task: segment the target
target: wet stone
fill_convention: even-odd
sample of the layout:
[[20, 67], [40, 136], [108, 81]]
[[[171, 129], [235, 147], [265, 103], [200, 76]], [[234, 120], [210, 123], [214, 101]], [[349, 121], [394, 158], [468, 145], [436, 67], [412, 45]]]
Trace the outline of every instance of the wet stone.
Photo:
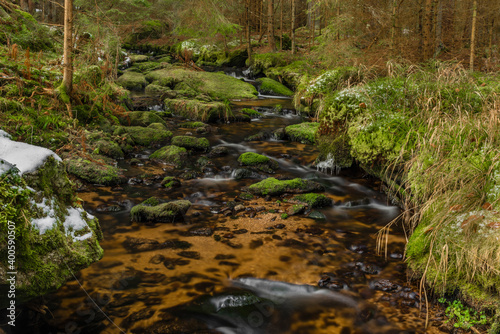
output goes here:
[[232, 232], [234, 234], [243, 234], [248, 233], [248, 230], [244, 229], [239, 229]]
[[200, 253], [195, 251], [182, 251], [177, 253], [179, 256], [191, 259], [200, 259], [201, 257]]
[[181, 266], [188, 265], [190, 262], [190, 260], [178, 258], [166, 258], [163, 263], [166, 268], [170, 270], [174, 270], [176, 266]]
[[373, 275], [379, 274], [382, 270], [382, 268], [381, 268], [375, 264], [359, 262], [357, 262], [356, 265], [357, 268], [362, 272], [366, 274]]
[[101, 205], [96, 208], [96, 211], [99, 212], [117, 212], [123, 210], [124, 208], [119, 205], [115, 204], [110, 204], [112, 205]]
[[235, 268], [239, 267], [241, 265], [239, 264], [234, 262], [226, 261], [221, 261], [220, 260], [219, 265], [229, 266]]
[[130, 315], [121, 322], [121, 326], [128, 328], [135, 323], [140, 320], [147, 319], [151, 318], [155, 312], [154, 310], [149, 309], [145, 308], [137, 312], [135, 312]]
[[165, 259], [165, 257], [164, 256], [160, 254], [157, 254], [153, 256], [149, 261], [149, 263], [158, 264], [162, 263]]
[[382, 279], [375, 281], [371, 282], [370, 287], [371, 285], [372, 289], [379, 290], [386, 292], [389, 292], [394, 291], [399, 289], [400, 287], [398, 284], [394, 283], [387, 279]]
[[202, 227], [200, 228], [193, 228], [188, 231], [188, 234], [192, 236], [211, 236], [213, 233], [213, 229], [208, 227]]
[[349, 249], [350, 250], [356, 253], [361, 254], [366, 253], [368, 251], [368, 247], [366, 245], [362, 244], [353, 244], [348, 247]]
[[252, 240], [249, 245], [250, 249], [255, 249], [263, 245], [263, 241], [259, 239], [260, 240]]
[[234, 256], [236, 255], [230, 254], [218, 254], [213, 258], [216, 260], [228, 260], [237, 258]]
[[130, 294], [118, 293], [113, 295], [113, 299], [112, 300], [107, 306], [111, 308], [115, 308], [123, 306], [130, 305], [136, 302], [137, 300], [137, 295], [135, 294]]

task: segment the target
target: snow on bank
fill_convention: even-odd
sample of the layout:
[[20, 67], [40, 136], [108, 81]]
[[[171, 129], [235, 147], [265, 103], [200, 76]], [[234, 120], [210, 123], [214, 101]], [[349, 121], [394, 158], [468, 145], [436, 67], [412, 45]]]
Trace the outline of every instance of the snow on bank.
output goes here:
[[62, 161], [60, 157], [52, 151], [45, 148], [11, 140], [9, 134], [2, 130], [0, 130], [0, 175], [4, 173], [13, 167], [13, 165], [19, 169], [19, 174], [22, 174], [36, 171], [45, 161], [48, 157], [53, 156], [58, 161]]
[[[82, 217], [82, 213], [86, 214], [88, 219], [94, 219], [94, 216], [90, 215], [80, 208], [69, 208], [67, 216], [64, 219], [63, 225], [65, 230], [65, 234], [72, 237], [73, 241], [81, 241], [92, 237], [93, 233], [91, 229], [89, 228], [87, 222]], [[51, 230], [57, 226], [57, 219], [54, 207], [56, 204], [54, 200], [47, 204], [47, 199], [44, 199], [42, 203], [36, 203], [32, 200], [32, 204], [35, 205], [42, 210], [46, 217], [34, 219], [32, 221], [32, 225], [39, 230], [41, 236], [47, 231]], [[89, 232], [81, 236], [75, 236], [75, 232], [89, 229]]]

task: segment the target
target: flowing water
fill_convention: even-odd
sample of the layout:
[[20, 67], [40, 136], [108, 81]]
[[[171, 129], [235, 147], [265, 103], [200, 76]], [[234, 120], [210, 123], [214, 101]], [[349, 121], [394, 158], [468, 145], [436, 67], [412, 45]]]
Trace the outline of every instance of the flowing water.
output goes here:
[[[322, 172], [311, 166], [318, 153], [315, 146], [292, 142], [279, 141], [272, 138], [257, 142], [246, 142], [243, 138], [261, 131], [270, 131], [304, 121], [294, 113], [290, 100], [264, 98], [257, 101], [236, 102], [233, 108], [254, 107], [265, 114], [249, 123], [218, 124], [206, 136], [213, 146], [226, 146], [229, 152], [227, 156], [210, 158], [211, 163], [202, 168], [193, 166], [194, 173], [181, 175], [182, 187], [166, 190], [159, 184], [165, 175], [178, 176], [180, 172], [151, 162], [146, 158], [157, 148], [152, 148], [136, 154], [134, 164], [129, 158], [118, 163], [125, 170], [129, 183], [115, 188], [89, 185], [77, 195], [84, 200], [85, 209], [99, 218], [104, 237], [101, 244], [105, 252], [104, 258], [78, 274], [57, 292], [45, 298], [51, 313], [44, 316], [47, 321], [29, 329], [31, 333], [342, 333], [424, 333], [425, 317], [421, 311], [418, 290], [407, 282], [403, 257], [405, 236], [403, 232], [393, 229], [387, 240], [387, 256], [377, 256], [376, 251], [376, 237], [379, 230], [399, 215], [400, 210], [387, 202], [376, 180], [364, 178], [360, 171], [343, 172], [338, 175], [328, 170]], [[315, 180], [326, 186], [325, 194], [334, 201], [334, 206], [314, 211], [319, 220], [308, 217], [308, 213], [282, 218], [282, 214], [289, 205], [280, 198], [238, 199], [242, 189], [264, 177], [263, 173], [254, 175], [255, 179], [235, 180], [233, 171], [238, 168], [237, 158], [241, 153], [250, 151], [264, 154], [279, 162], [280, 168], [274, 176], [286, 178], [297, 177]], [[135, 205], [152, 196], [168, 199], [189, 199], [193, 204], [184, 218], [184, 222], [153, 224], [131, 222], [129, 211]], [[197, 133], [191, 129], [178, 128], [173, 120], [171, 126], [175, 134]], [[242, 206], [238, 212], [230, 209], [231, 203]], [[201, 154], [193, 154], [190, 159], [195, 162]], [[282, 105], [282, 110], [278, 113], [275, 105]]]

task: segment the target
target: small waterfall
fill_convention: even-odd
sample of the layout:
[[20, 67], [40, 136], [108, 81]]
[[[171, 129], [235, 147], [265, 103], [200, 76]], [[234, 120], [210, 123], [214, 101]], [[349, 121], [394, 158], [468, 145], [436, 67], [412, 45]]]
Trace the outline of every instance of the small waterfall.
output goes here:
[[317, 163], [316, 167], [318, 171], [328, 174], [328, 170], [330, 170], [330, 175], [333, 175], [334, 171], [336, 176], [341, 172], [341, 167], [336, 164], [335, 161], [333, 154], [329, 153], [328, 152], [327, 159], [318, 163]]

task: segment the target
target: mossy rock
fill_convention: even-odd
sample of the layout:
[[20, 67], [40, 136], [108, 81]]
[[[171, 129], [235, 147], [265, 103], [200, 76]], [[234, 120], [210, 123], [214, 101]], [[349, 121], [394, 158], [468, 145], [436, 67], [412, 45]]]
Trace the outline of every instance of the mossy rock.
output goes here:
[[158, 142], [165, 141], [172, 137], [172, 132], [165, 130], [161, 131], [153, 128], [136, 126], [117, 126], [114, 131], [112, 135], [118, 135], [122, 137], [127, 137], [132, 140], [133, 144], [143, 146], [148, 146], [154, 143]]
[[187, 157], [187, 151], [185, 148], [172, 145], [168, 145], [161, 148], [149, 156], [149, 159], [160, 161], [160, 162], [180, 168], [185, 165]]
[[146, 86], [145, 91], [147, 94], [154, 95], [162, 95], [172, 90], [168, 87], [166, 86], [162, 86], [153, 83]]
[[268, 178], [259, 182], [248, 187], [249, 192], [255, 195], [263, 196], [268, 195], [273, 196], [277, 196], [281, 195], [285, 193], [299, 193], [320, 192], [324, 191], [324, 187], [320, 184], [316, 182], [302, 179], [298, 178], [291, 180], [278, 180], [274, 178]]
[[348, 168], [352, 166], [354, 159], [351, 154], [351, 146], [349, 142], [349, 138], [345, 135], [331, 136], [326, 135], [322, 135], [317, 138], [318, 146], [320, 153], [318, 157], [317, 162], [324, 161], [332, 159], [332, 164], [339, 168]]
[[181, 181], [175, 177], [169, 176], [167, 177], [166, 177], [162, 180], [161, 185], [168, 189], [176, 188], [181, 186]]
[[257, 118], [262, 117], [262, 114], [259, 112], [253, 109], [249, 108], [245, 108], [240, 111], [240, 112], [253, 118]]
[[119, 168], [99, 162], [96, 160], [92, 161], [79, 157], [71, 157], [65, 160], [68, 173], [72, 174], [82, 179], [94, 184], [109, 185], [116, 185], [124, 182], [125, 180]]
[[210, 144], [207, 138], [200, 138], [189, 136], [174, 136], [171, 141], [172, 145], [174, 145], [188, 149], [190, 149], [198, 151], [208, 151], [210, 148]]
[[154, 81], [158, 84], [168, 86], [172, 88], [182, 82], [184, 88], [193, 90], [199, 94], [205, 94], [216, 100], [245, 99], [253, 99], [257, 98], [257, 92], [254, 86], [248, 83], [239, 80], [221, 73], [205, 72], [201, 72], [178, 68], [171, 69], [163, 69], [151, 72], [147, 76], [148, 81], [152, 82]]
[[253, 71], [255, 75], [259, 74], [266, 70], [270, 68], [275, 67], [285, 66], [286, 62], [284, 57], [285, 53], [264, 53], [262, 54], [258, 54], [252, 55], [252, 64], [246, 64], [248, 65], [252, 65]]
[[149, 61], [149, 57], [147, 55], [133, 54], [131, 55], [129, 55], [130, 61], [133, 63], [142, 63], [147, 62]]
[[319, 126], [319, 123], [311, 122], [306, 122], [302, 123], [288, 126], [285, 129], [286, 134], [290, 139], [290, 140], [308, 144], [314, 144], [316, 140], [315, 139]]
[[195, 120], [195, 121], [210, 122], [214, 122], [220, 119], [224, 119], [227, 110], [225, 104], [221, 102], [204, 102], [196, 100], [174, 99], [165, 99], [164, 101], [166, 109], [178, 114], [183, 117]]
[[103, 71], [100, 66], [94, 65], [86, 67], [75, 74], [74, 79], [75, 84], [83, 83], [84, 82], [94, 87], [99, 87], [104, 82], [104, 78]]
[[307, 206], [299, 203], [300, 204], [294, 204], [291, 206], [287, 208], [286, 213], [289, 216], [295, 215], [303, 212], [306, 210]]
[[146, 87], [147, 83], [145, 76], [143, 74], [128, 70], [127, 70], [116, 81], [117, 84], [129, 90], [141, 91]]
[[215, 146], [214, 148], [213, 146], [208, 154], [209, 157], [217, 157], [226, 156], [228, 153], [229, 155], [229, 150], [227, 147], [223, 146]]
[[131, 111], [123, 115], [119, 120], [122, 125], [131, 126], [138, 126], [145, 127], [153, 123], [157, 123], [166, 124], [164, 120], [160, 116], [154, 112], [148, 111]]
[[159, 131], [166, 131], [167, 129], [164, 122], [160, 123], [152, 123], [147, 126], [148, 128], [153, 129]]
[[259, 154], [251, 152], [247, 152], [242, 154], [238, 158], [238, 162], [243, 166], [249, 166], [265, 172], [272, 173], [279, 167], [279, 163], [275, 161], [266, 156]]
[[312, 193], [309, 193], [301, 195], [295, 196], [291, 199], [294, 201], [305, 203], [311, 208], [330, 207], [333, 203], [332, 199], [329, 198], [322, 194]]
[[203, 128], [208, 127], [208, 124], [206, 124], [202, 122], [184, 122], [179, 124], [179, 127], [186, 128], [192, 128], [196, 129], [199, 128]]
[[191, 206], [191, 202], [186, 200], [177, 200], [160, 204], [156, 204], [158, 200], [154, 201], [150, 199], [142, 203], [133, 207], [130, 212], [131, 214], [132, 221], [141, 222], [173, 222], [177, 220], [183, 220], [183, 216]]
[[[102, 233], [97, 219], [76, 206], [74, 190], [66, 172], [64, 164], [49, 156], [36, 170], [19, 175], [14, 170], [4, 174], [0, 180], [0, 202], [9, 204], [7, 210], [2, 210], [0, 222], [0, 253], [7, 254], [9, 228], [6, 222], [11, 221], [15, 224], [16, 248], [16, 303], [20, 304], [58, 289], [68, 280], [73, 278], [72, 273], [85, 268], [102, 258], [103, 252], [98, 241], [102, 239]], [[7, 296], [9, 284], [6, 273], [10, 273], [8, 259], [5, 255], [0, 261], [0, 292]], [[7, 308], [9, 299], [3, 297], [0, 301], [0, 308]]]
[[124, 153], [121, 148], [116, 142], [110, 140], [104, 139], [100, 139], [95, 145], [96, 149], [98, 150], [98, 154], [102, 154], [112, 158], [115, 159], [123, 159], [124, 157]]
[[274, 95], [281, 96], [286, 96], [290, 97], [294, 95], [294, 92], [282, 84], [272, 79], [268, 78], [260, 78], [256, 80], [258, 81], [257, 82], [261, 83], [260, 88], [260, 92], [264, 94]]

